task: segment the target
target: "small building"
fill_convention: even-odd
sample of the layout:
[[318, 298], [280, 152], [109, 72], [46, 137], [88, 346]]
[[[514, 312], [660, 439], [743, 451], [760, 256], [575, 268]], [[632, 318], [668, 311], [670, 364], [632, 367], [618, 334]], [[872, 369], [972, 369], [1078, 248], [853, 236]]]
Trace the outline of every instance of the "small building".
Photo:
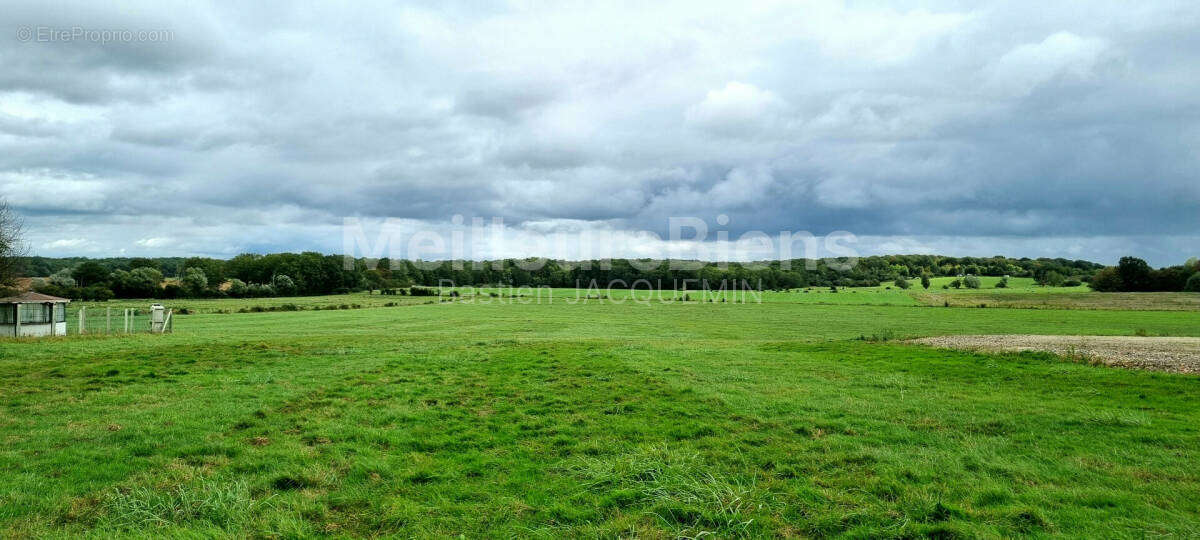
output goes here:
[[0, 299], [0, 337], [33, 337], [67, 335], [66, 308], [70, 300], [33, 292], [27, 292], [16, 296]]

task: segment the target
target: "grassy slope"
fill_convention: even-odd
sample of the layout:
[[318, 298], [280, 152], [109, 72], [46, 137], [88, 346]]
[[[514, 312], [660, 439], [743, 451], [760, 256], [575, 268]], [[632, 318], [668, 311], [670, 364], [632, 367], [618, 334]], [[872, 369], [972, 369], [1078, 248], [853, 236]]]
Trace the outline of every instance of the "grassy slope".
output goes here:
[[1200, 441], [1200, 386], [1196, 378], [1066, 364], [1042, 357], [977, 355], [848, 340], [887, 331], [902, 335], [1006, 332], [1199, 335], [1200, 313], [999, 310], [787, 304], [554, 305], [430, 305], [363, 310], [192, 316], [181, 318], [174, 335], [0, 343], [0, 438], [0, 522], [8, 534], [123, 531], [144, 533], [253, 532], [496, 536], [761, 534], [896, 536], [950, 532], [990, 536], [1048, 532], [1074, 536], [1200, 535], [1200, 476], [1194, 468]]

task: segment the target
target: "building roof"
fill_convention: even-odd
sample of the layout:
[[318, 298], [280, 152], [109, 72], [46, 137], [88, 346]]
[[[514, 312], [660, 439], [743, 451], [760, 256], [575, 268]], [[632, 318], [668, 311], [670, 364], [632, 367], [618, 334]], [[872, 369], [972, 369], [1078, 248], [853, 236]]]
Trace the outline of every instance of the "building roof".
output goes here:
[[26, 292], [19, 295], [5, 298], [0, 298], [0, 304], [45, 303], [67, 303], [71, 301], [66, 299], [34, 292]]

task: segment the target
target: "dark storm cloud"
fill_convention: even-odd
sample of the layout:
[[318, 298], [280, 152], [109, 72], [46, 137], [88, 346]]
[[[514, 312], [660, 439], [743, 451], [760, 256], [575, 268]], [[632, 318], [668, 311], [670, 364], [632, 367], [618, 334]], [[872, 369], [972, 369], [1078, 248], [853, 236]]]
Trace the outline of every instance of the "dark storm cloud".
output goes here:
[[[7, 6], [0, 62], [0, 192], [29, 217], [34, 250], [48, 255], [119, 253], [235, 253], [244, 249], [338, 249], [342, 217], [399, 218], [438, 229], [454, 216], [500, 218], [526, 235], [553, 230], [650, 230], [666, 236], [668, 216], [729, 217], [728, 231], [852, 231], [868, 250], [923, 249], [973, 254], [1052, 255], [1111, 260], [1125, 252], [1144, 254], [1157, 264], [1177, 263], [1200, 232], [1200, 96], [1200, 9], [1191, 3], [929, 4], [910, 6], [818, 2], [743, 10], [694, 2], [645, 6], [535, 6], [363, 3], [348, 7], [308, 8], [262, 4], [147, 3], [118, 10], [99, 5], [20, 2]], [[37, 41], [19, 39], [24, 28], [168, 30], [171, 38], [154, 42]]]

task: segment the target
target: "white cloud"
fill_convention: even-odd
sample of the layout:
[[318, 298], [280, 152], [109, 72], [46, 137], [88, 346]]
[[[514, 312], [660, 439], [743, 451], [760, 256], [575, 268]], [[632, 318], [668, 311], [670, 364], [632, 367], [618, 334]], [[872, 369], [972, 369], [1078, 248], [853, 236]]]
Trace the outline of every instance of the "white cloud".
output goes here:
[[81, 238], [72, 238], [68, 239], [60, 239], [43, 244], [43, 248], [53, 250], [78, 248], [86, 246], [89, 242], [87, 239]]
[[709, 190], [708, 195], [718, 207], [738, 207], [760, 202], [765, 198], [774, 181], [773, 175], [769, 168], [762, 166], [748, 168], [736, 168], [730, 171], [724, 180], [716, 184]]
[[61, 211], [95, 211], [104, 209], [108, 199], [108, 192], [116, 186], [92, 175], [75, 173], [68, 171], [41, 169], [27, 169], [0, 173], [0, 190], [14, 206], [38, 209], [53, 209]]
[[159, 248], [171, 245], [174, 240], [168, 237], [152, 237], [148, 238], [144, 238], [136, 241], [135, 243], [139, 246], [150, 248]]
[[1087, 38], [1063, 31], [1050, 35], [1040, 42], [1019, 45], [1000, 57], [991, 68], [989, 83], [991, 87], [1009, 95], [1018, 96], [1028, 95], [1038, 87], [1056, 79], [1079, 81], [1088, 80], [1094, 76], [1094, 70], [1108, 48], [1107, 42], [1098, 38]]
[[708, 91], [704, 100], [689, 109], [686, 114], [686, 119], [689, 124], [714, 133], [727, 136], [752, 135], [763, 130], [779, 127], [779, 116], [787, 105], [773, 92], [759, 88], [752, 84], [730, 81], [723, 88]]

